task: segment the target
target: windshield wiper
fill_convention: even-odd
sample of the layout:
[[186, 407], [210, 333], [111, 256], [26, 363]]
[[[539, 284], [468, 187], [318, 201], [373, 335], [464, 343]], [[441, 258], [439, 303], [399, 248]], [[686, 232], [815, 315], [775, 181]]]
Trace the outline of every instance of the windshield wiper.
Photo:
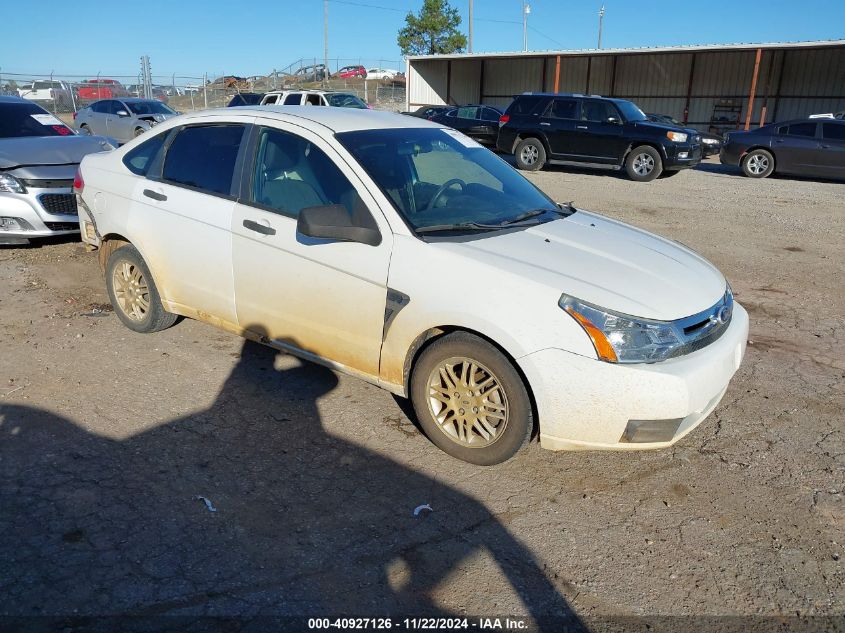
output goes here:
[[426, 227], [415, 228], [415, 232], [419, 234], [422, 233], [452, 231], [471, 230], [488, 231], [502, 228], [502, 225], [488, 225], [472, 222], [448, 224], [425, 226]]

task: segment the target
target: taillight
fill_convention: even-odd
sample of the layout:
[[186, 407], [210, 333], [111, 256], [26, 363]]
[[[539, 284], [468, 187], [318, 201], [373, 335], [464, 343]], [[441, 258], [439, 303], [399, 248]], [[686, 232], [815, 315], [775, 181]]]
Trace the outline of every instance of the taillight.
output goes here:
[[500, 116], [499, 121], [499, 125], [502, 126], [509, 122], [510, 116], [506, 114], [504, 114]]
[[74, 178], [73, 185], [73, 189], [75, 193], [82, 193], [84, 188], [84, 180], [81, 173], [81, 168], [82, 167], [78, 168]]

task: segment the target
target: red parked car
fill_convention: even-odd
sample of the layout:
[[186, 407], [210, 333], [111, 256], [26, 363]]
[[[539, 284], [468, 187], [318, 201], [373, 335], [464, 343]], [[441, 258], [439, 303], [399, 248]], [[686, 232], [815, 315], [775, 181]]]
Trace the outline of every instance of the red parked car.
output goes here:
[[89, 101], [104, 99], [109, 99], [129, 96], [129, 93], [119, 81], [111, 79], [102, 79], [96, 79], [86, 80], [79, 85], [77, 93], [80, 100]]
[[367, 72], [364, 66], [358, 65], [351, 65], [339, 69], [334, 75], [334, 77], [341, 78], [354, 78], [359, 77], [365, 79], [367, 76]]

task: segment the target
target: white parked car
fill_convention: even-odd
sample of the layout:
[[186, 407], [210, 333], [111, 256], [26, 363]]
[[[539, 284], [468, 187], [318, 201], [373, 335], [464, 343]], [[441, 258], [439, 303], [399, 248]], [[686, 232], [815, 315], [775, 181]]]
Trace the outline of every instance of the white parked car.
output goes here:
[[669, 446], [693, 430], [718, 404], [744, 355], [749, 319], [718, 270], [685, 246], [599, 215], [555, 203], [499, 157], [458, 132], [418, 118], [367, 110], [270, 106], [208, 111], [184, 115], [108, 154], [86, 156], [76, 179], [83, 241], [100, 249], [109, 296], [122, 323], [138, 332], [154, 332], [173, 325], [179, 315], [196, 318], [301, 357], [356, 376], [411, 400], [427, 436], [448, 454], [479, 465], [508, 460], [537, 430], [542, 447], [553, 449], [649, 449]]
[[366, 80], [383, 80], [392, 79], [399, 74], [399, 71], [394, 69], [373, 68], [371, 69], [367, 69], [367, 73]]
[[350, 93], [318, 90], [275, 90], [267, 93], [262, 97], [260, 105], [303, 105], [307, 106], [311, 105], [365, 109], [369, 107], [365, 102], [355, 95]]

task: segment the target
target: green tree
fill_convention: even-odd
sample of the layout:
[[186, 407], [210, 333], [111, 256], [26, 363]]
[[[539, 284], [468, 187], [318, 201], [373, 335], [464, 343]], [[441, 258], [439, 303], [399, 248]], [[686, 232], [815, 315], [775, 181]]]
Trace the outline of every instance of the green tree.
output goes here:
[[399, 31], [397, 41], [403, 55], [417, 55], [446, 54], [458, 52], [462, 52], [467, 42], [465, 35], [458, 30], [461, 20], [457, 10], [449, 5], [448, 0], [425, 0], [423, 6], [417, 16], [410, 12], [406, 15], [406, 25]]

